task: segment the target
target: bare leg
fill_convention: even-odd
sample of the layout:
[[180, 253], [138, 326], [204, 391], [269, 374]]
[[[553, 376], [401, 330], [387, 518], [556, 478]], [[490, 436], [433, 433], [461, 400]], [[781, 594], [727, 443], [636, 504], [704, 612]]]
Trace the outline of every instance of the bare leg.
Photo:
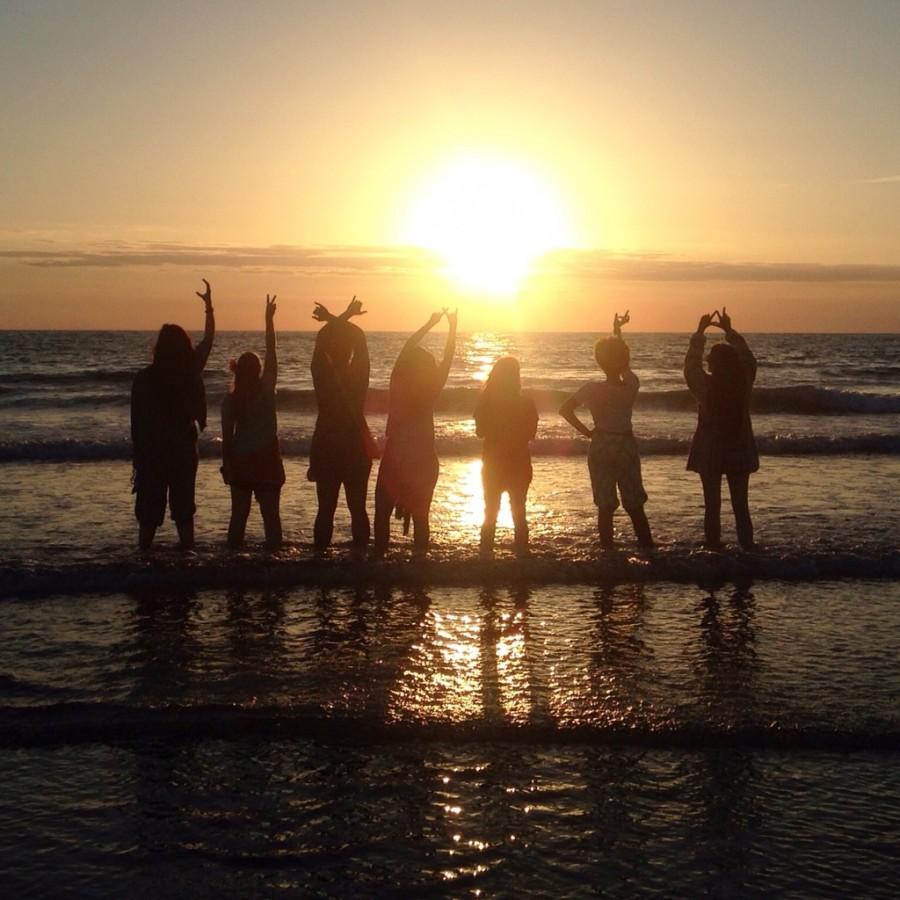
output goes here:
[[266, 547], [272, 551], [281, 547], [283, 540], [282, 525], [280, 515], [280, 486], [271, 486], [256, 490], [256, 495], [264, 525]]
[[148, 550], [152, 546], [157, 528], [155, 525], [149, 525], [139, 524], [139, 549], [144, 550]]
[[613, 548], [615, 545], [613, 525], [613, 520], [614, 510], [608, 510], [598, 509], [598, 530], [601, 546], [607, 549]]
[[643, 547], [653, 547], [654, 543], [651, 532], [650, 525], [643, 507], [633, 510], [628, 510], [635, 532], [638, 542]]
[[333, 523], [340, 487], [340, 481], [330, 476], [316, 481], [318, 508], [314, 526], [314, 546], [317, 551], [322, 551], [330, 545], [333, 534]]
[[427, 552], [430, 542], [430, 525], [429, 521], [430, 503], [423, 509], [418, 509], [413, 513], [414, 537], [414, 548], [417, 553], [423, 553]]
[[721, 547], [721, 523], [720, 519], [721, 497], [721, 474], [714, 475], [701, 475], [704, 497], [705, 511], [704, 518], [705, 546], [711, 549], [717, 549]]
[[250, 489], [232, 486], [230, 487], [232, 504], [227, 541], [229, 547], [233, 549], [240, 548], [244, 544], [245, 529], [251, 506], [252, 493]]
[[176, 527], [179, 537], [179, 547], [183, 550], [191, 550], [194, 546], [194, 524], [193, 517], [176, 523]]
[[366, 547], [369, 541], [371, 532], [369, 516], [366, 507], [367, 492], [370, 466], [361, 472], [356, 473], [344, 482], [344, 487], [347, 506], [351, 517], [351, 529], [353, 546], [358, 549]]
[[517, 556], [523, 557], [528, 555], [529, 531], [527, 521], [526, 508], [527, 488], [523, 490], [516, 490], [509, 493], [511, 511], [514, 524], [514, 536], [515, 551]]
[[741, 547], [748, 550], [754, 547], [753, 525], [749, 509], [748, 493], [749, 485], [749, 473], [739, 473], [737, 474], [727, 474], [727, 478], [735, 519], [738, 538]]
[[481, 530], [480, 548], [483, 555], [489, 555], [493, 553], [496, 525], [501, 500], [502, 492], [491, 485], [484, 484], [484, 495], [485, 511], [484, 520]]
[[393, 503], [386, 490], [376, 481], [375, 500], [374, 543], [375, 554], [383, 555], [388, 547], [390, 539], [390, 528]]

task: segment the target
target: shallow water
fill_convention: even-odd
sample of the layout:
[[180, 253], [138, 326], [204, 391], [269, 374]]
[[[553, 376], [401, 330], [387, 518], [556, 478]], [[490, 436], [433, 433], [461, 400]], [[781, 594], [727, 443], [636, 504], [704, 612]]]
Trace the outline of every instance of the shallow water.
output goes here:
[[900, 595], [897, 583], [849, 582], [792, 585], [773, 583], [711, 592], [672, 584], [602, 588], [359, 590], [81, 596], [5, 601], [0, 690], [0, 851], [11, 896], [72, 895], [245, 896], [249, 894], [483, 896], [534, 895], [892, 896], [900, 812], [896, 765], [900, 744], [900, 682], [895, 651]]

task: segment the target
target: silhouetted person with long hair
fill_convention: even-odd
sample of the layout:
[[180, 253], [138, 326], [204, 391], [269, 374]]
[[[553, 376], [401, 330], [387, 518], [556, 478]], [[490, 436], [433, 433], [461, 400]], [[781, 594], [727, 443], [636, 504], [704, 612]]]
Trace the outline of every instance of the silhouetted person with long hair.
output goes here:
[[[687, 468], [698, 473], [702, 480], [705, 508], [704, 525], [706, 546], [712, 549], [721, 548], [721, 483], [723, 474], [727, 478], [739, 542], [744, 549], [754, 547], [753, 529], [748, 500], [749, 475], [759, 469], [759, 459], [750, 418], [750, 397], [757, 370], [756, 361], [744, 338], [733, 329], [730, 317], [723, 306], [722, 311], [703, 315], [691, 340], [684, 364], [684, 377], [691, 392], [698, 401], [698, 422], [689, 455]], [[702, 369], [706, 330], [710, 325], [724, 330], [726, 343], [713, 346], [707, 358], [709, 374]]]
[[[388, 419], [386, 429], [386, 443], [377, 478], [375, 496], [375, 551], [383, 555], [389, 543], [391, 514], [404, 521], [404, 533], [408, 532], [410, 517], [414, 525], [414, 545], [417, 552], [427, 551], [430, 537], [429, 512], [439, 470], [439, 463], [434, 444], [434, 405], [447, 380], [454, 353], [457, 325], [457, 313], [433, 313], [425, 324], [407, 340], [399, 355], [391, 374]], [[442, 361], [439, 366], [432, 354], [420, 346], [421, 340], [441, 319], [446, 314], [449, 328]]]
[[277, 433], [276, 388], [278, 369], [274, 322], [276, 296], [267, 296], [265, 313], [266, 345], [265, 363], [261, 365], [259, 357], [253, 352], [244, 352], [235, 363], [232, 359], [233, 383], [221, 406], [223, 464], [222, 474], [231, 491], [232, 508], [228, 534], [228, 545], [233, 548], [242, 546], [252, 499], [255, 494], [263, 520], [267, 549], [276, 549], [282, 544], [282, 528], [280, 516], [280, 493], [285, 477]]
[[358, 550], [367, 546], [370, 535], [370, 524], [366, 506], [368, 480], [373, 459], [377, 457], [377, 450], [364, 416], [364, 405], [368, 389], [370, 369], [369, 353], [364, 332], [348, 321], [350, 317], [364, 314], [360, 303], [354, 298], [341, 316], [334, 316], [321, 304], [316, 304], [313, 317], [326, 323], [317, 335], [311, 366], [318, 411], [310, 452], [309, 480], [316, 482], [318, 509], [314, 527], [315, 550], [322, 551], [330, 545], [333, 533], [333, 521], [340, 490], [343, 485], [350, 515], [353, 547]]
[[513, 357], [503, 357], [494, 364], [477, 403], [475, 413], [476, 435], [484, 440], [482, 474], [485, 508], [484, 522], [481, 531], [480, 549], [483, 556], [490, 556], [493, 552], [496, 524], [503, 492], [508, 493], [514, 526], [516, 555], [526, 556], [528, 552], [528, 528], [526, 516], [526, 498], [533, 474], [529, 444], [536, 434], [538, 415], [533, 399], [521, 392], [520, 363]]
[[[630, 516], [639, 545], [652, 548], [653, 541], [644, 506], [648, 498], [643, 486], [639, 452], [632, 428], [632, 408], [640, 387], [639, 380], [630, 367], [630, 349], [621, 337], [621, 326], [631, 320], [627, 311], [623, 317], [614, 314], [613, 336], [597, 341], [594, 348], [595, 360], [606, 376], [606, 381], [592, 381], [585, 384], [561, 406], [560, 413], [577, 431], [591, 440], [588, 463], [594, 501], [598, 509], [598, 528], [601, 545], [606, 548], [614, 547], [613, 516], [619, 505], [618, 489], [622, 505]], [[588, 429], [575, 413], [577, 406], [587, 406], [592, 414], [594, 429]]]
[[203, 339], [195, 348], [188, 334], [179, 325], [165, 324], [161, 327], [153, 352], [152, 363], [137, 374], [133, 382], [131, 398], [131, 431], [133, 450], [135, 514], [139, 524], [139, 547], [149, 549], [159, 526], [163, 523], [167, 502], [178, 532], [181, 549], [191, 549], [194, 544], [195, 484], [198, 461], [197, 432], [205, 428], [207, 416], [205, 391], [202, 374], [213, 344], [215, 327], [210, 284], [204, 279], [205, 293], [196, 292], [205, 305], [205, 331]]

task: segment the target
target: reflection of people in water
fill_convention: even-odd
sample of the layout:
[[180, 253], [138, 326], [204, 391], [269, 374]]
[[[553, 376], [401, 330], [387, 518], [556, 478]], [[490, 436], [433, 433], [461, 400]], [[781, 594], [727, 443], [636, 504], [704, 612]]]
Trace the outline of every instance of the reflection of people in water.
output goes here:
[[[746, 550], [754, 547], [753, 530], [748, 501], [749, 475], [759, 469], [759, 459], [750, 418], [750, 397], [757, 370], [756, 361], [744, 338], [733, 329], [730, 317], [723, 306], [722, 311], [703, 315], [691, 340], [684, 364], [684, 378], [699, 404], [698, 421], [686, 468], [699, 473], [702, 482], [705, 508], [704, 522], [705, 545], [713, 549], [721, 548], [721, 483], [723, 474], [727, 477], [739, 543]], [[708, 356], [709, 374], [702, 369], [706, 330], [710, 325], [724, 330], [726, 343], [714, 345]]]
[[[651, 531], [644, 508], [647, 498], [642, 481], [640, 456], [632, 428], [632, 408], [640, 386], [638, 378], [630, 368], [630, 349], [621, 337], [621, 327], [631, 319], [627, 310], [624, 316], [614, 315], [613, 336], [596, 342], [594, 350], [596, 362], [606, 376], [606, 380], [588, 382], [560, 406], [560, 413], [577, 431], [591, 440], [588, 462], [594, 501], [598, 509], [598, 529], [602, 547], [614, 547], [613, 515], [619, 505], [618, 488], [623, 506], [630, 516], [639, 543], [645, 547], [653, 547]], [[589, 430], [574, 412], [578, 406], [587, 406], [592, 412], [594, 428]]]
[[353, 546], [358, 549], [366, 547], [370, 536], [370, 524], [366, 506], [366, 495], [372, 460], [377, 455], [375, 445], [364, 416], [364, 404], [368, 388], [370, 367], [368, 349], [364, 332], [348, 321], [351, 317], [364, 314], [361, 303], [354, 298], [340, 317], [333, 316], [322, 304], [316, 304], [313, 318], [326, 323], [317, 335], [311, 366], [318, 411], [310, 452], [309, 480], [316, 482], [318, 509], [314, 527], [314, 545], [320, 552], [330, 545], [333, 533], [333, 521], [340, 489], [343, 485], [350, 515]]
[[528, 528], [526, 516], [526, 497], [533, 475], [529, 444], [536, 434], [538, 415], [533, 398], [522, 394], [519, 361], [512, 357], [503, 357], [494, 364], [477, 404], [474, 416], [477, 436], [484, 439], [482, 474], [485, 505], [485, 515], [481, 533], [481, 551], [484, 556], [492, 554], [502, 492], [508, 493], [515, 531], [515, 548], [517, 555], [524, 556], [528, 551]]
[[[414, 525], [414, 546], [419, 553], [427, 550], [430, 536], [429, 511], [440, 465], [434, 447], [434, 405], [447, 380], [454, 353], [457, 324], [457, 313], [433, 313], [425, 324], [407, 340], [399, 355], [391, 376], [389, 407], [386, 431], [386, 443], [379, 470], [375, 493], [375, 550], [383, 554], [389, 543], [391, 513], [404, 520], [404, 533], [408, 532], [410, 517]], [[420, 346], [421, 340], [440, 320], [446, 314], [449, 326], [442, 362], [438, 366], [432, 354]]]
[[213, 344], [215, 327], [210, 285], [204, 278], [205, 292], [196, 292], [205, 305], [205, 331], [203, 339], [195, 349], [189, 336], [180, 325], [163, 324], [154, 347], [152, 363], [137, 373], [133, 383], [131, 397], [131, 433], [133, 449], [135, 512], [139, 525], [139, 545], [142, 550], [151, 547], [157, 528], [163, 523], [167, 502], [178, 532], [181, 549], [192, 549], [194, 542], [195, 485], [198, 462], [197, 437], [206, 424], [206, 399], [202, 374]]
[[274, 324], [275, 296], [270, 299], [267, 294], [265, 319], [266, 329], [266, 357], [263, 367], [256, 353], [246, 352], [233, 364], [234, 382], [222, 405], [221, 414], [222, 423], [223, 477], [231, 489], [232, 509], [228, 533], [228, 545], [234, 548], [242, 546], [252, 498], [255, 494], [263, 518], [267, 547], [274, 550], [282, 544], [282, 531], [279, 506], [281, 487], [286, 480], [277, 435], [275, 392], [277, 378], [277, 360]]

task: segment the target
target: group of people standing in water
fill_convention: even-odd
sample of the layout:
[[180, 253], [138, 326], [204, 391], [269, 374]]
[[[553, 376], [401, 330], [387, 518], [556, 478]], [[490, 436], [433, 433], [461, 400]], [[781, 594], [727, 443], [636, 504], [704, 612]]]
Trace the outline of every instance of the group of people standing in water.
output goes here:
[[[373, 460], [381, 457], [375, 489], [374, 552], [381, 556], [389, 548], [391, 518], [402, 521], [405, 534], [412, 522], [415, 551], [426, 552], [430, 541], [429, 512], [440, 469], [434, 440], [434, 410], [453, 363], [457, 329], [457, 312], [437, 312], [404, 343], [391, 373], [386, 437], [382, 453], [366, 422], [364, 407], [369, 385], [370, 363], [365, 332], [350, 320], [365, 314], [355, 297], [339, 316], [317, 302], [312, 316], [324, 325], [317, 334], [311, 364], [318, 413], [310, 450], [308, 477], [316, 486], [318, 506], [314, 529], [314, 549], [322, 552], [331, 545], [335, 512], [342, 486], [350, 515], [353, 548], [364, 550], [372, 538], [367, 505], [368, 484]], [[193, 547], [198, 431], [206, 427], [207, 411], [202, 373], [214, 342], [215, 323], [210, 284], [204, 280], [205, 334], [196, 348], [182, 327], [165, 323], [158, 334], [151, 363], [134, 378], [131, 403], [135, 506], [141, 549], [149, 549], [168, 505], [184, 550]], [[705, 506], [705, 545], [712, 549], [721, 547], [721, 481], [727, 478], [741, 547], [753, 548], [753, 530], [748, 501], [749, 475], [760, 466], [750, 419], [750, 394], [756, 373], [756, 360], [724, 309], [703, 315], [689, 345], [684, 364], [685, 381], [698, 403], [698, 422], [687, 465], [701, 476]], [[613, 335], [596, 342], [593, 357], [606, 378], [587, 383], [563, 403], [559, 413], [591, 442], [587, 460], [602, 547], [614, 547], [613, 515], [620, 502], [632, 520], [638, 544], [653, 547], [638, 449], [632, 429], [632, 409], [640, 386], [620, 329], [630, 321], [628, 312], [614, 317]], [[268, 549], [281, 546], [280, 492], [286, 478], [278, 441], [276, 394], [278, 369], [275, 327], [276, 297], [267, 295], [265, 311], [266, 359], [248, 351], [229, 364], [234, 377], [221, 407], [223, 479], [232, 491], [228, 546], [241, 547], [253, 498], [259, 503]], [[476, 435], [484, 441], [482, 474], [485, 510], [480, 542], [482, 556], [491, 556], [502, 493], [509, 495], [517, 556], [528, 555], [527, 494], [533, 477], [529, 444], [536, 434], [539, 416], [533, 399], [522, 388], [518, 360], [509, 356], [496, 360], [474, 410]], [[441, 361], [421, 346], [422, 340], [444, 317], [449, 324]], [[703, 366], [706, 331], [712, 326], [723, 330], [726, 342], [714, 345]], [[577, 417], [579, 406], [592, 413], [593, 429]]]

